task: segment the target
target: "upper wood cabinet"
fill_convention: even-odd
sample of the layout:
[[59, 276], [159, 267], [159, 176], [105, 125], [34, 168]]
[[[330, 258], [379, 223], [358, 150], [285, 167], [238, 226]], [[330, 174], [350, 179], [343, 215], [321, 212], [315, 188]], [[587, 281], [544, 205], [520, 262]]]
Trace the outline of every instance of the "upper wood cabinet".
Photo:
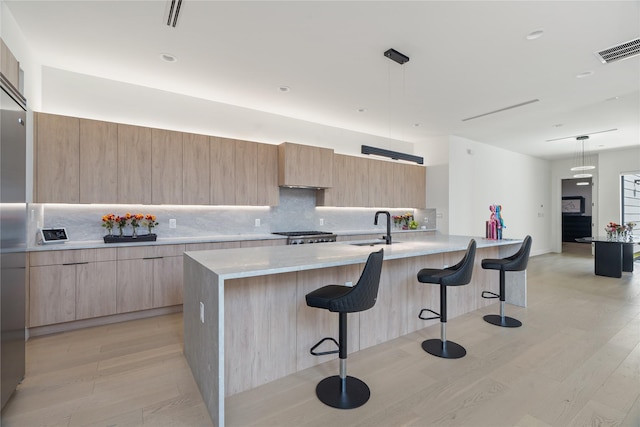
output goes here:
[[210, 204], [215, 205], [277, 205], [279, 200], [279, 192], [277, 184], [277, 146], [247, 141], [230, 139], [218, 137], [210, 137], [211, 179], [211, 185]]
[[369, 159], [362, 158], [351, 156], [335, 154], [333, 168], [333, 186], [329, 188], [317, 192], [317, 205], [322, 206], [331, 206], [342, 207], [353, 206], [364, 207], [369, 206]]
[[318, 191], [316, 199], [317, 206], [356, 207], [407, 208], [426, 208], [426, 169], [422, 166], [335, 154], [334, 156], [333, 187]]
[[210, 145], [208, 136], [185, 133], [183, 136], [183, 198], [182, 203], [186, 205], [209, 205], [211, 198], [210, 192], [211, 174]]
[[128, 125], [118, 124], [118, 171], [117, 198], [119, 203], [150, 204], [152, 200], [152, 179], [151, 175], [152, 167], [151, 155], [152, 137], [150, 128]]
[[118, 129], [117, 124], [102, 121], [79, 119], [79, 139], [80, 143], [79, 152], [79, 169], [80, 177], [79, 181], [80, 203], [117, 203], [117, 179]]
[[257, 205], [257, 143], [248, 141], [239, 140], [235, 140], [234, 147], [235, 183], [234, 181], [235, 193], [235, 205]]
[[235, 205], [235, 170], [234, 155], [235, 149], [234, 140], [220, 137], [210, 137], [211, 180], [210, 187], [210, 199], [212, 205]]
[[8, 48], [2, 39], [0, 39], [0, 70], [9, 82], [13, 85], [16, 90], [19, 90], [19, 63], [13, 54]]
[[156, 129], [152, 129], [151, 134], [151, 204], [183, 204], [183, 134], [179, 132]]
[[259, 143], [257, 145], [257, 199], [256, 204], [263, 206], [277, 206], [279, 202], [278, 171], [278, 147], [275, 145]]
[[80, 147], [79, 136], [80, 120], [76, 118], [42, 113], [36, 113], [35, 118], [35, 194], [34, 201], [44, 203], [54, 203], [58, 202], [69, 203], [79, 203], [80, 175], [79, 171]]
[[325, 188], [332, 187], [333, 175], [333, 150], [325, 148], [309, 146], [286, 142], [278, 146], [278, 182], [279, 186], [296, 187]]

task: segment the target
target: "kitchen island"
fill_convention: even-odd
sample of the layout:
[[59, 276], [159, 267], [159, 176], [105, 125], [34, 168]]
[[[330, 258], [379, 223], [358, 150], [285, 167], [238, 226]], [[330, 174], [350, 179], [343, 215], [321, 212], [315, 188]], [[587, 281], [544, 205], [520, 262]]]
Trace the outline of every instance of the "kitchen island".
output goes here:
[[[249, 389], [332, 359], [335, 355], [316, 357], [309, 355], [309, 348], [324, 336], [336, 336], [338, 317], [323, 310], [315, 310], [306, 306], [305, 294], [329, 283], [350, 285], [357, 281], [369, 253], [384, 247], [385, 255], [377, 303], [371, 310], [349, 315], [349, 353], [354, 352], [410, 333], [438, 322], [418, 320], [418, 312], [425, 307], [439, 310], [439, 287], [417, 283], [417, 270], [427, 267], [440, 268], [457, 263], [462, 257], [471, 237], [435, 235], [416, 241], [397, 242], [391, 245], [364, 246], [339, 243], [276, 247], [264, 247], [188, 252], [184, 254], [184, 331], [185, 355], [213, 421], [218, 426], [224, 426], [224, 397]], [[451, 288], [449, 294], [449, 319], [496, 302], [480, 298], [482, 290], [498, 291], [498, 276], [480, 267], [481, 259], [509, 256], [518, 250], [521, 240], [491, 240], [475, 237], [478, 246], [472, 281], [469, 285]], [[507, 274], [508, 302], [526, 306], [526, 276], [524, 272]]]

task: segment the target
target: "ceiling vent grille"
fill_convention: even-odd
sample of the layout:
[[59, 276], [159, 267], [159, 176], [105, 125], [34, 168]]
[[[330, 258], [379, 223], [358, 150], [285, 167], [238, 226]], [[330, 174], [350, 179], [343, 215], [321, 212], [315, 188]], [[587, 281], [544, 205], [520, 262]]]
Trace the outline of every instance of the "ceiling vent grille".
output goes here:
[[609, 63], [629, 58], [640, 54], [640, 38], [638, 38], [633, 40], [611, 47], [595, 53], [599, 60], [603, 63]]

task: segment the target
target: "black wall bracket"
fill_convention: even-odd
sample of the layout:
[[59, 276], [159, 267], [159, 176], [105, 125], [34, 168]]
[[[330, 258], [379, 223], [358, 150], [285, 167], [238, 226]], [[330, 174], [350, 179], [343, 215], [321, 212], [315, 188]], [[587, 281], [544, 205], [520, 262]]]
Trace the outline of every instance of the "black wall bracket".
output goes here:
[[384, 52], [384, 56], [402, 65], [410, 60], [411, 59], [407, 56], [399, 52], [394, 49], [388, 49], [388, 50]]

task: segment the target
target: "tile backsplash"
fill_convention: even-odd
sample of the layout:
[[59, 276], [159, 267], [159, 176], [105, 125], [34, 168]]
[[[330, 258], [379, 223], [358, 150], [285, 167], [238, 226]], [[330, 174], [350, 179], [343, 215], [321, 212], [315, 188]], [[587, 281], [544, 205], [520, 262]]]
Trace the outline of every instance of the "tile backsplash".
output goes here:
[[[66, 227], [71, 241], [99, 241], [106, 232], [102, 225], [101, 216], [110, 213], [119, 215], [139, 213], [156, 215], [159, 225], [153, 230], [159, 237], [184, 238], [223, 235], [254, 235], [267, 234], [277, 231], [293, 231], [312, 230], [338, 232], [351, 231], [384, 230], [386, 225], [382, 220], [378, 226], [373, 225], [374, 215], [378, 208], [336, 208], [315, 206], [315, 196], [316, 190], [280, 188], [280, 206], [269, 207], [149, 205], [54, 204], [31, 203], [28, 208], [29, 232], [28, 245], [36, 246], [36, 234], [39, 228]], [[436, 209], [390, 209], [391, 215], [401, 215], [408, 211], [413, 213], [416, 221], [430, 229], [436, 229]], [[176, 228], [169, 228], [170, 219], [175, 219]]]

